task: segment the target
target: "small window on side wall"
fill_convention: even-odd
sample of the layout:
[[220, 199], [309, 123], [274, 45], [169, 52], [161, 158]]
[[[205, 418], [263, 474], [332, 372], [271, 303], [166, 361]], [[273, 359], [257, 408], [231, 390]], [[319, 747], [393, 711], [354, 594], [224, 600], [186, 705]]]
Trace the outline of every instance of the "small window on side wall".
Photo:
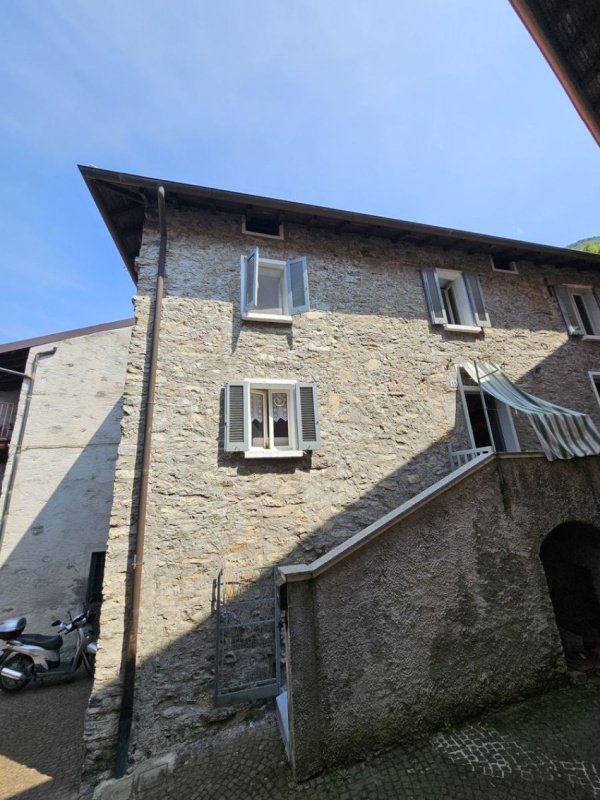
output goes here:
[[468, 332], [478, 332], [484, 327], [490, 327], [491, 323], [485, 307], [483, 296], [478, 276], [474, 273], [432, 268], [423, 268], [421, 272], [425, 295], [432, 324], [442, 326], [446, 329]]
[[497, 256], [490, 256], [490, 259], [493, 271], [516, 274], [518, 273], [517, 262], [513, 260], [509, 260], [501, 258]]
[[284, 227], [279, 214], [258, 211], [254, 212], [248, 211], [242, 218], [242, 232], [256, 236], [280, 239], [284, 239]]
[[285, 457], [301, 457], [304, 451], [318, 449], [320, 442], [316, 385], [274, 380], [244, 380], [227, 384], [225, 390], [225, 428], [224, 449], [229, 452], [243, 452], [246, 458]]
[[592, 339], [600, 338], [600, 290], [589, 287], [562, 285], [558, 285], [553, 288], [570, 336], [579, 336]]
[[241, 258], [241, 306], [243, 319], [271, 322], [291, 322], [294, 315], [308, 311], [310, 307], [309, 298], [307, 257], [298, 257], [285, 261], [267, 259], [261, 256], [258, 248], [254, 248], [250, 254]]

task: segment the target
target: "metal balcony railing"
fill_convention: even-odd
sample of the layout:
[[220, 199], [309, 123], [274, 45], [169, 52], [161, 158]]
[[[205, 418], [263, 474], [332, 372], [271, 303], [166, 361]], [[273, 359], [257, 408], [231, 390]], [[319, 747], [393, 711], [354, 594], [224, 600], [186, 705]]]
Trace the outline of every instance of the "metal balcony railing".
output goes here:
[[0, 441], [10, 441], [14, 427], [17, 410], [17, 403], [13, 402], [0, 402]]
[[455, 470], [477, 457], [495, 452], [493, 447], [484, 447], [458, 451], [453, 449], [452, 445], [448, 445], [448, 449], [451, 471]]

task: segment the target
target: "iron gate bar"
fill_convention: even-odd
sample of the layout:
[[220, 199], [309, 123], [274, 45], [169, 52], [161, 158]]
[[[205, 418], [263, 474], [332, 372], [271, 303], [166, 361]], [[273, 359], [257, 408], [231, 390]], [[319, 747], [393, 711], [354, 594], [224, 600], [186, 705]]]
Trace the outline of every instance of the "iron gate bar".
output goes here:
[[[279, 693], [281, 684], [281, 656], [279, 595], [276, 583], [276, 567], [259, 567], [234, 570], [221, 570], [217, 578], [216, 609], [217, 617], [216, 626], [215, 701], [217, 707], [237, 702], [274, 697]], [[250, 663], [246, 662], [245, 667], [250, 670], [251, 676], [234, 673], [242, 668], [238, 662], [239, 655], [254, 651]], [[243, 592], [255, 593], [254, 597], [239, 597]], [[230, 653], [234, 657], [230, 663], [225, 660]], [[264, 675], [265, 670], [271, 674]]]

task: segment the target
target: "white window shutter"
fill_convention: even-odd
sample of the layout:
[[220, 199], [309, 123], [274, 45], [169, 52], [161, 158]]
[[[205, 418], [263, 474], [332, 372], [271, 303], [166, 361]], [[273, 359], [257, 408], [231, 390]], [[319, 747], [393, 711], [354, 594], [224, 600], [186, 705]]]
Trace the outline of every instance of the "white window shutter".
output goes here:
[[243, 381], [227, 383], [225, 389], [225, 418], [224, 449], [229, 452], [244, 451], [249, 449], [249, 439], [248, 388], [247, 384]]
[[320, 445], [320, 431], [318, 409], [316, 390], [316, 384], [297, 384], [295, 388], [296, 406], [296, 417], [298, 437], [298, 449], [303, 450], [316, 450]]
[[288, 304], [291, 314], [293, 315], [305, 312], [310, 309], [309, 299], [308, 276], [307, 257], [299, 257], [287, 261], [286, 268], [286, 277], [288, 296]]
[[241, 277], [242, 297], [242, 311], [245, 312], [257, 306], [258, 298], [259, 256], [259, 248], [254, 248], [250, 254], [242, 257], [242, 273]]
[[580, 336], [586, 334], [580, 324], [572, 299], [571, 293], [568, 287], [564, 285], [556, 285], [554, 288], [555, 295], [568, 330], [569, 336]]
[[421, 268], [421, 275], [427, 304], [432, 325], [447, 324], [448, 321], [443, 301], [438, 275], [435, 268]]
[[476, 324], [481, 327], [491, 327], [490, 319], [485, 307], [484, 301], [479, 278], [477, 274], [469, 272], [463, 272], [463, 276], [465, 283], [469, 299], [474, 316]]

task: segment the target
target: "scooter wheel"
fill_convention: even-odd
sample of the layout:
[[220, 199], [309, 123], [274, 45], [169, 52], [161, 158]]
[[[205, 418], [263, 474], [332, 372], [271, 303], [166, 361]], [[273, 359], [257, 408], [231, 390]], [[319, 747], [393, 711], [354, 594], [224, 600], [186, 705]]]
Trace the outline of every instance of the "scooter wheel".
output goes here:
[[27, 686], [31, 680], [31, 668], [33, 665], [33, 660], [29, 657], [19, 653], [15, 653], [8, 658], [2, 665], [2, 667], [7, 667], [14, 670], [26, 673], [27, 677], [19, 680], [6, 677], [0, 674], [0, 689], [5, 692], [9, 693], [13, 693], [21, 690]]

